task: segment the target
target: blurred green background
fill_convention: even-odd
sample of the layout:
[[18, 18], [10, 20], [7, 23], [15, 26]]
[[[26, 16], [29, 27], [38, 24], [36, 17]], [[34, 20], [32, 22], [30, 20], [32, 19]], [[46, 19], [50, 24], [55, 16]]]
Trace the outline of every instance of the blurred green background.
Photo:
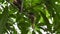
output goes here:
[[[20, 8], [21, 6], [21, 10], [18, 8], [19, 7], [13, 4], [14, 0], [0, 0], [0, 34], [43, 34], [47, 33], [45, 34], [60, 34], [60, 0], [21, 0], [22, 2]], [[18, 1], [19, 0], [17, 0], [17, 1]], [[19, 10], [20, 10], [20, 11], [19, 12]], [[21, 11], [22, 11], [22, 12], [21, 13]], [[43, 32], [42, 33], [42, 31], [43, 31]], [[45, 32], [45, 33], [44, 33], [44, 32]]]

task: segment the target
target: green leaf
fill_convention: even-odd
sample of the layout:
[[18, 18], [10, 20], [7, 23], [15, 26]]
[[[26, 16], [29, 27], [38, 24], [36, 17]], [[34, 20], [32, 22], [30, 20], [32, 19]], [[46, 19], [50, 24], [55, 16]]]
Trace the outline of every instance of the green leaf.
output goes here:
[[32, 34], [36, 34], [33, 30], [32, 33]]
[[0, 34], [3, 34], [4, 33], [4, 29], [6, 25], [5, 24], [7, 23], [8, 19], [8, 9], [7, 5], [4, 9], [3, 13], [1, 14], [3, 15], [1, 19], [0, 20]]
[[38, 30], [36, 31], [40, 34], [43, 34]]

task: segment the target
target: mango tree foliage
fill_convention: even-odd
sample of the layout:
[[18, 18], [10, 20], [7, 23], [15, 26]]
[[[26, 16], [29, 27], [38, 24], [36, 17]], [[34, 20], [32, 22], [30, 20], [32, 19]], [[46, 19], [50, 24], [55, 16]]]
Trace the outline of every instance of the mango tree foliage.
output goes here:
[[58, 34], [60, 34], [60, 0], [23, 0], [22, 2], [22, 6], [20, 6], [24, 8], [22, 8], [22, 12], [20, 12], [17, 6], [13, 4], [14, 0], [0, 0], [0, 34], [36, 34], [36, 32], [39, 34], [43, 34], [42, 29], [45, 33], [46, 31], [46, 34], [55, 34], [53, 33]]

